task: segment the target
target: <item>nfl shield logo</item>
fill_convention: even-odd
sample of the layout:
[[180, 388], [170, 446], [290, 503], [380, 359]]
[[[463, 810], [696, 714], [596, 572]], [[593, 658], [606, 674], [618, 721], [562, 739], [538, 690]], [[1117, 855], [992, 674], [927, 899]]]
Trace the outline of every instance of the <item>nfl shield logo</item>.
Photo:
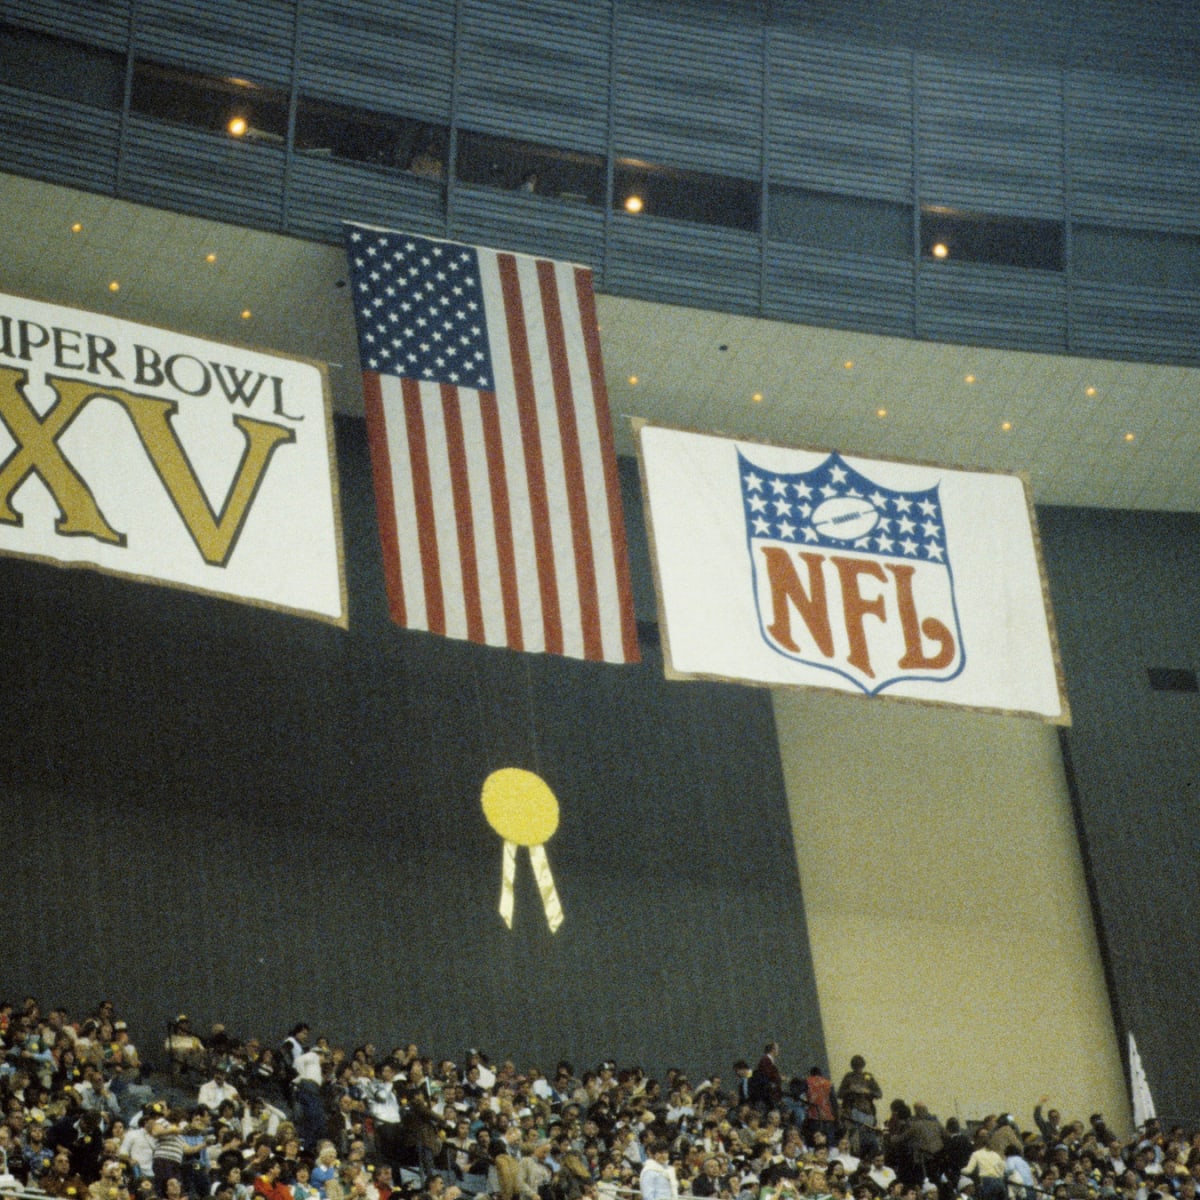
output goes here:
[[761, 634], [773, 650], [796, 661], [843, 676], [867, 694], [875, 694], [902, 680], [947, 681], [961, 673], [965, 660], [938, 486], [922, 491], [898, 491], [871, 481], [834, 454], [808, 472], [782, 473], [758, 469], [739, 451], [742, 499]]

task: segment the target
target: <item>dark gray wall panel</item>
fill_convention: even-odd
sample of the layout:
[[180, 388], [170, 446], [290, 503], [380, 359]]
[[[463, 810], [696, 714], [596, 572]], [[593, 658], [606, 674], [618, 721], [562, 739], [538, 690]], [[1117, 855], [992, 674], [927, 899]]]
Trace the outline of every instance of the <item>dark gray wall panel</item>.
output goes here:
[[1161, 290], [1109, 284], [1103, 285], [1076, 283], [1071, 292], [1071, 350], [1077, 354], [1195, 363], [1200, 342], [1200, 292], [1165, 292]]
[[443, 123], [449, 119], [453, 59], [455, 4], [441, 0], [407, 0], [382, 4], [374, 0], [303, 0], [296, 82], [302, 94]]
[[608, 143], [609, 56], [612, 22], [610, 4], [564, 5], [556, 0], [463, 0], [459, 91], [457, 97], [457, 121], [465, 128], [580, 150], [605, 151]]
[[300, 154], [293, 159], [288, 176], [287, 225], [290, 232], [324, 241], [342, 242], [342, 223], [347, 220], [360, 221], [435, 236], [445, 232], [443, 187], [398, 172]]
[[115, 190], [118, 140], [120, 121], [119, 114], [59, 100], [50, 102], [0, 84], [0, 166], [12, 172], [108, 194]]
[[797, 184], [806, 188], [884, 199], [909, 200], [913, 187], [912, 78], [910, 53], [815, 43], [775, 29], [768, 40], [768, 167], [770, 180]]
[[220, 75], [234, 75], [258, 83], [289, 84], [292, 74], [297, 6], [294, 0], [256, 0], [248, 5], [240, 0], [136, 0], [133, 30], [135, 55], [161, 62], [183, 64]]
[[167, 127], [158, 122], [130, 115], [126, 127], [121, 168], [121, 193], [124, 198], [161, 207], [272, 230], [280, 228], [282, 217], [284, 151], [280, 145], [258, 144], [176, 126]]
[[[769, 1035], [785, 1042], [790, 1069], [825, 1057], [800, 890], [769, 697], [764, 690], [664, 680], [653, 636], [642, 666], [615, 667], [497, 651], [397, 629], [387, 618], [362, 422], [338, 422], [351, 622], [348, 630], [184, 592], [0, 558], [0, 630], [9, 649], [0, 662], [8, 703], [0, 711], [7, 811], [3, 897], [8, 921], [28, 932], [5, 943], [8, 985], [84, 1012], [111, 995], [150, 1055], [175, 1012], [273, 1039], [301, 1018], [345, 1045], [369, 1038], [382, 1049], [411, 1038], [433, 1053], [457, 1058], [468, 1045], [544, 1067], [567, 1053], [583, 1068], [604, 1058], [727, 1075], [732, 1059], [754, 1053]], [[511, 933], [498, 915], [502, 844], [479, 810], [482, 779], [501, 765], [536, 770], [559, 797], [562, 823], [546, 848], [566, 917], [551, 936], [522, 850]]]
[[1067, 150], [1072, 212], [1079, 220], [1104, 222], [1128, 228], [1150, 228], [1200, 234], [1200, 85], [1163, 79], [1150, 82], [1094, 72], [1075, 71], [1066, 76], [1067, 120]]
[[1194, 866], [1200, 858], [1200, 694], [1156, 691], [1149, 686], [1147, 668], [1200, 668], [1200, 612], [1195, 581], [1200, 575], [1200, 516], [1044, 508], [1037, 513], [1074, 723], [1063, 735], [1074, 784], [1077, 820], [1098, 918], [1120, 1034], [1134, 1032], [1160, 1118], [1167, 1124], [1195, 1120], [1195, 1078], [1200, 1062], [1200, 1020], [1193, 1000], [1200, 985], [1200, 962], [1184, 949], [1200, 918]]
[[1061, 83], [1057, 71], [1019, 72], [996, 66], [918, 56], [916, 66], [918, 196], [922, 205], [944, 205], [981, 213], [1061, 218], [1064, 209]]
[[933, 339], [1001, 347], [1059, 351], [1066, 349], [1066, 285], [1060, 274], [978, 264], [948, 263], [922, 263], [917, 278], [917, 335]]
[[613, 137], [615, 153], [676, 166], [698, 168], [758, 180], [762, 167], [762, 35], [757, 18], [757, 5], [740, 8], [711, 0], [700, 0], [684, 5], [664, 5], [653, 0], [617, 0], [617, 26], [614, 50]]
[[911, 334], [913, 322], [913, 271], [909, 263], [785, 246], [772, 246], [769, 251], [764, 315], [779, 319], [888, 333], [900, 336]]
[[460, 187], [456, 192], [452, 231], [454, 238], [500, 249], [544, 255], [597, 268], [603, 260], [604, 210], [543, 197]]
[[630, 218], [614, 213], [604, 277], [605, 288], [618, 294], [671, 303], [738, 312], [756, 313], [761, 305], [759, 241], [755, 235], [725, 231], [645, 216]]
[[[74, 27], [81, 17], [81, 6], [74, 0], [3, 0], [0, 4], [0, 21], [9, 22], [22, 27], [60, 36]], [[94, 0], [86, 6], [86, 36], [78, 39], [88, 43], [116, 50], [125, 50], [129, 41], [131, 0]]]

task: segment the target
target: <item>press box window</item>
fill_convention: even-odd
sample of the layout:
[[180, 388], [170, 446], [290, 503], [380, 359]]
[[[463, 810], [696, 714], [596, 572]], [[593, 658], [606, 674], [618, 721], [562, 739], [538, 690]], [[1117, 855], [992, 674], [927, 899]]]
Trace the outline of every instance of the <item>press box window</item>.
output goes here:
[[287, 134], [288, 97], [284, 92], [240, 79], [206, 76], [151, 62], [135, 62], [131, 107], [133, 111], [152, 118], [215, 132], [224, 131], [255, 140], [282, 142]]
[[937, 207], [922, 208], [920, 220], [922, 258], [955, 262], [982, 263], [1048, 271], [1062, 271], [1064, 264], [1064, 233], [1062, 223], [1048, 220], [970, 213]]
[[599, 155], [463, 130], [458, 135], [456, 177], [463, 183], [512, 191], [521, 191], [566, 201], [590, 205], [602, 205], [605, 175], [603, 158]]
[[1113, 282], [1169, 290], [1200, 291], [1200, 237], [1161, 231], [1141, 231], [1082, 224], [1072, 226], [1072, 270], [1077, 278], [1098, 282]]
[[911, 204], [817, 192], [790, 186], [772, 184], [768, 197], [770, 239], [826, 250], [911, 260], [913, 236]]
[[614, 168], [613, 208], [633, 213], [641, 213], [702, 224], [756, 232], [760, 224], [761, 188], [757, 182], [734, 177], [712, 174], [648, 163], [633, 158], [618, 158]]
[[449, 134], [445, 128], [402, 116], [301, 97], [298, 101], [295, 131], [295, 147], [298, 152], [393, 168], [426, 178], [440, 180], [444, 178]]
[[7, 25], [0, 25], [0, 78], [6, 85], [27, 91], [104, 109], [121, 110], [124, 91], [125, 57], [114, 52]]

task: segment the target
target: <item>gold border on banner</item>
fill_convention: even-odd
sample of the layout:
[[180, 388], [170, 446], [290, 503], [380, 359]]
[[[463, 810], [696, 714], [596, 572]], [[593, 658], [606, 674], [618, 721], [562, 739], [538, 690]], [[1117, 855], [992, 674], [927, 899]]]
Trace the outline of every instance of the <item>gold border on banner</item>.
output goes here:
[[[636, 445], [644, 521], [649, 548], [663, 658], [664, 678], [674, 681], [702, 680], [789, 691], [809, 691], [861, 700], [908, 704], [1038, 720], [1047, 724], [1070, 726], [1071, 716], [1063, 666], [1029, 476], [1026, 472], [964, 466], [877, 454], [858, 454], [850, 450], [803, 444], [789, 444], [713, 430], [698, 430], [634, 416], [628, 418]], [[641, 441], [642, 430], [647, 427], [752, 445], [822, 454], [838, 453], [871, 461], [974, 474], [1012, 477], [1020, 480], [1026, 503], [1060, 710], [1056, 715], [1020, 709], [1009, 709], [908, 696], [884, 692], [868, 695], [855, 691], [812, 684], [769, 682], [744, 677], [675, 670], [672, 660], [654, 528]]]

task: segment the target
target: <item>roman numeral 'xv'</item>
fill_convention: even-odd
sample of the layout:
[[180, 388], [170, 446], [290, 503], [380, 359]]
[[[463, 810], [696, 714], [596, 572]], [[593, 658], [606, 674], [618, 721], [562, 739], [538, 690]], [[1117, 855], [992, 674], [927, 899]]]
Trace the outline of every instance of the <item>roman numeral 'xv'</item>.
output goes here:
[[12, 507], [12, 496], [32, 473], [40, 478], [61, 511], [54, 528], [62, 536], [89, 536], [114, 545], [126, 545], [126, 535], [113, 529], [100, 509], [89, 487], [59, 448], [59, 440], [89, 401], [98, 398], [113, 400], [126, 411], [146, 453], [206, 564], [223, 567], [230, 557], [276, 447], [296, 440], [293, 429], [239, 415], [232, 419], [247, 441], [233, 482], [219, 515], [214, 512], [170, 420], [178, 406], [175, 402], [72, 379], [46, 378], [58, 398], [43, 417], [25, 399], [26, 372], [0, 367], [0, 420], [16, 442], [16, 448], [0, 466], [0, 524], [23, 525], [22, 515]]

